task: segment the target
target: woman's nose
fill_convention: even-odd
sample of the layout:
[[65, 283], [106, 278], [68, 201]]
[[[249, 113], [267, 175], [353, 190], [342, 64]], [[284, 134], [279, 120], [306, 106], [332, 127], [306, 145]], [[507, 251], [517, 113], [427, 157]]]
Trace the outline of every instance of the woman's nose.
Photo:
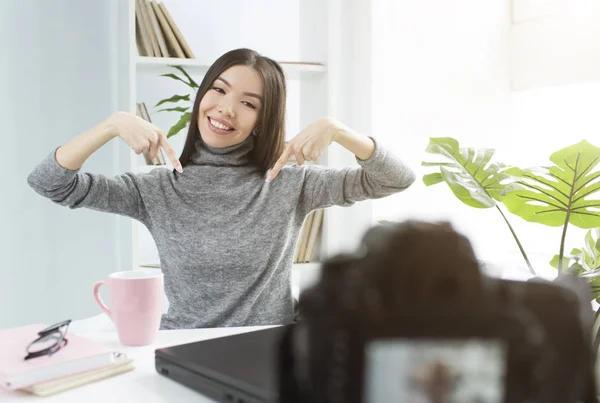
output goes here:
[[218, 112], [219, 112], [230, 117], [235, 117], [235, 113], [231, 104], [223, 103], [217, 107]]

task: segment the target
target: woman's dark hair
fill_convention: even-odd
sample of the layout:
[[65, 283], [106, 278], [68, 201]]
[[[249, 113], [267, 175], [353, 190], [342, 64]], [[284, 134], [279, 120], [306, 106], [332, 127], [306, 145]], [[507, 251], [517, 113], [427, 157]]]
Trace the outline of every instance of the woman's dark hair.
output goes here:
[[198, 124], [199, 105], [206, 92], [211, 88], [214, 82], [224, 71], [233, 66], [244, 65], [254, 68], [260, 75], [263, 81], [263, 94], [264, 102], [254, 130], [258, 133], [254, 141], [254, 147], [251, 154], [251, 163], [261, 169], [263, 173], [273, 166], [283, 151], [285, 143], [285, 125], [286, 91], [284, 72], [279, 64], [270, 58], [261, 55], [254, 50], [242, 48], [230, 51], [222, 55], [210, 66], [201, 83], [196, 95], [188, 132], [183, 151], [179, 159], [182, 166], [188, 165], [195, 152], [195, 142], [200, 136]]

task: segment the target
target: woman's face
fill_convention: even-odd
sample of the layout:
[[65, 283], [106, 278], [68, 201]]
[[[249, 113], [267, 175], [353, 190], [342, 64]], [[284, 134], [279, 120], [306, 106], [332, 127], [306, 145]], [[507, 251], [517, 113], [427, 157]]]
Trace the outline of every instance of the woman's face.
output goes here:
[[199, 107], [198, 126], [201, 137], [206, 144], [213, 147], [225, 147], [242, 143], [252, 132], [257, 122], [258, 117], [263, 104], [263, 85], [261, 77], [258, 72], [249, 66], [237, 65], [226, 70], [217, 78], [201, 100]]

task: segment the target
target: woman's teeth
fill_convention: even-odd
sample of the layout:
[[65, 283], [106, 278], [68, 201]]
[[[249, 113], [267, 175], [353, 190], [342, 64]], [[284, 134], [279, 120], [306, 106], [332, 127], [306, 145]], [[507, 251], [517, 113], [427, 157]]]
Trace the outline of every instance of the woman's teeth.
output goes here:
[[217, 128], [224, 130], [232, 130], [231, 128], [222, 124], [221, 123], [209, 118], [211, 124]]

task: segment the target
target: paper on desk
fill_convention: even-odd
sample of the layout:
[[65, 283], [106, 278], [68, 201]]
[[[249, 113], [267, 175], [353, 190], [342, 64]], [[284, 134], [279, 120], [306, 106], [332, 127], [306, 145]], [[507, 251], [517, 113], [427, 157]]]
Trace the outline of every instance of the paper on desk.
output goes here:
[[38, 384], [22, 389], [25, 392], [39, 396], [47, 396], [71, 389], [100, 380], [112, 377], [130, 371], [134, 369], [133, 360], [122, 354], [115, 360], [115, 363], [107, 367], [85, 372], [62, 378]]

